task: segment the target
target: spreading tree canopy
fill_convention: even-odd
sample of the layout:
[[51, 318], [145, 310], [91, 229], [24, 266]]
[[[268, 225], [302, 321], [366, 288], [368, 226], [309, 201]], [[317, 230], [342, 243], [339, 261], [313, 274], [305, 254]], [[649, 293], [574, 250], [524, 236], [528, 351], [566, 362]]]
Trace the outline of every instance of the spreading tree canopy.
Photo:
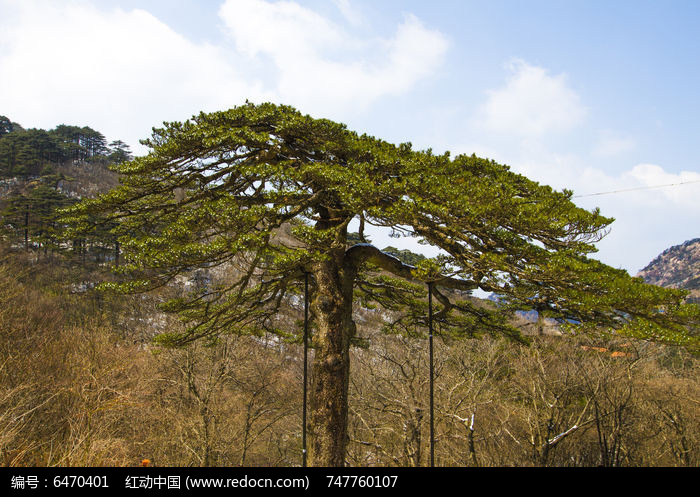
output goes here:
[[[97, 222], [111, 223], [124, 254], [119, 270], [126, 278], [116, 285], [121, 291], [150, 291], [196, 268], [226, 267], [231, 275], [226, 284], [204, 287], [163, 304], [166, 310], [176, 312], [189, 324], [186, 333], [169, 333], [161, 339], [175, 344], [221, 333], [274, 333], [293, 336], [297, 331], [281, 328], [276, 318], [280, 306], [309, 273], [315, 350], [310, 408], [310, 462], [321, 465], [343, 465], [347, 437], [349, 349], [356, 335], [352, 302], [377, 303], [400, 316], [386, 325], [393, 332], [408, 332], [426, 323], [426, 283], [431, 284], [439, 304], [434, 316], [437, 333], [466, 337], [488, 332], [525, 340], [498, 309], [475, 305], [467, 295], [476, 288], [497, 294], [506, 308], [529, 309], [571, 325], [601, 327], [645, 338], [698, 347], [698, 338], [687, 332], [686, 324], [697, 321], [697, 309], [683, 304], [685, 292], [652, 286], [588, 257], [612, 220], [573, 205], [570, 191], [556, 191], [510, 171], [508, 167], [476, 156], [440, 154], [413, 150], [410, 144], [396, 145], [348, 130], [344, 125], [304, 115], [288, 106], [246, 104], [227, 111], [199, 115], [188, 121], [167, 123], [143, 143], [152, 149], [149, 154], [118, 166], [123, 185], [101, 197], [81, 202], [69, 212], [75, 231], [88, 230]], [[365, 225], [384, 227], [439, 248], [443, 255], [410, 265], [364, 241]], [[360, 231], [349, 238], [348, 225], [358, 219]]]

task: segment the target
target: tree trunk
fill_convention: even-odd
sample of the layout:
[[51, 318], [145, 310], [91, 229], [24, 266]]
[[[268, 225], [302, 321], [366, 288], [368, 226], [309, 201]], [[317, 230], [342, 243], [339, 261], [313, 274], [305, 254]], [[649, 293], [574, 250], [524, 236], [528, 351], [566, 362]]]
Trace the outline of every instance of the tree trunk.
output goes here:
[[317, 329], [314, 337], [315, 357], [312, 369], [313, 384], [311, 390], [309, 435], [310, 433], [309, 464], [313, 466], [339, 467], [344, 465], [347, 441], [348, 405], [348, 392], [350, 369], [349, 347], [351, 338], [355, 332], [355, 326], [352, 320], [352, 296], [354, 269], [350, 267], [344, 267], [344, 251], [338, 251], [327, 260], [317, 264], [314, 270], [317, 287], [316, 295], [312, 302], [312, 310], [316, 319]]

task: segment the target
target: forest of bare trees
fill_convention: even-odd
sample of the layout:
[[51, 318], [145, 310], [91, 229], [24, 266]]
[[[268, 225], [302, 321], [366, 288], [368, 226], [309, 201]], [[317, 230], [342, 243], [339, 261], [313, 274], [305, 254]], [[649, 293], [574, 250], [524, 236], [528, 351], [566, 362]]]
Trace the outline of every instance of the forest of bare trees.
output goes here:
[[[136, 466], [145, 458], [160, 466], [301, 466], [302, 349], [299, 343], [288, 343], [262, 336], [226, 336], [180, 348], [160, 348], [149, 343], [148, 336], [162, 327], [179, 326], [172, 318], [153, 312], [159, 296], [113, 296], [94, 293], [68, 281], [90, 280], [89, 269], [52, 262], [3, 248], [0, 261], [0, 464], [6, 466]], [[435, 463], [440, 466], [695, 466], [700, 465], [700, 393], [698, 360], [681, 349], [632, 340], [540, 335], [527, 347], [500, 339], [436, 340], [435, 427]], [[378, 334], [382, 313], [360, 308], [356, 309], [364, 346], [352, 348], [349, 441], [346, 463], [351, 466], [425, 466], [429, 464], [427, 339]], [[298, 328], [302, 307], [291, 303], [282, 320], [291, 328]]]

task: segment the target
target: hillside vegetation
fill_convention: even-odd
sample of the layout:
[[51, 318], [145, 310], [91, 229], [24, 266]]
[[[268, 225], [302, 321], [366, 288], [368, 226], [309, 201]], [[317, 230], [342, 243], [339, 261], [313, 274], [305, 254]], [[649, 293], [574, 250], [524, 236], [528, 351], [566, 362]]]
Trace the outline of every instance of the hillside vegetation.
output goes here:
[[[145, 458], [160, 466], [301, 466], [302, 344], [303, 294], [286, 296], [273, 325], [285, 334], [250, 333], [240, 336], [237, 329], [181, 347], [161, 347], [154, 339], [159, 333], [183, 333], [184, 324], [158, 308], [165, 300], [197, 287], [225, 283], [234, 269], [229, 266], [190, 274], [146, 295], [126, 295], [95, 291], [96, 283], [112, 278], [110, 270], [119, 263], [119, 244], [104, 231], [83, 239], [66, 239], [57, 210], [81, 198], [108, 190], [118, 182], [108, 166], [129, 156], [127, 148], [85, 128], [65, 126], [52, 131], [27, 130], [5, 118], [0, 120], [0, 154], [2, 238], [0, 245], [0, 466], [137, 466]], [[509, 321], [532, 339], [530, 346], [493, 336], [462, 340], [437, 335], [435, 355], [436, 466], [698, 466], [700, 462], [700, 361], [682, 348], [600, 334], [567, 335], [548, 324], [510, 315]], [[397, 315], [391, 309], [358, 301], [352, 311], [357, 330], [350, 356], [348, 466], [425, 466], [429, 464], [429, 386], [427, 330], [415, 328], [410, 336], [383, 332]], [[389, 246], [383, 250], [411, 265], [421, 261], [423, 256]], [[45, 154], [28, 145], [32, 137], [44, 137]], [[697, 281], [678, 274], [671, 283]], [[497, 305], [472, 298], [474, 307]], [[7, 156], [21, 144], [25, 153]], [[72, 129], [77, 141], [65, 138]]]
[[[0, 434], [0, 463], [13, 466], [44, 465], [137, 465], [145, 457], [162, 466], [301, 465], [301, 346], [267, 337], [225, 335], [218, 340], [176, 349], [153, 347], [149, 339], [157, 329], [180, 326], [155, 310], [159, 295], [147, 298], [101, 295], [70, 283], [95, 278], [87, 268], [34, 260], [3, 248], [0, 265]], [[460, 341], [436, 341], [436, 464], [462, 466], [697, 466], [700, 462], [700, 393], [698, 360], [678, 348], [600, 338], [536, 336], [529, 348], [494, 338]], [[352, 365], [350, 442], [347, 459], [348, 465], [427, 465], [429, 453], [427, 339], [379, 334], [385, 314], [378, 310], [357, 309], [357, 320], [365, 347], [352, 349]], [[289, 328], [300, 326], [301, 302], [289, 303], [284, 315]]]

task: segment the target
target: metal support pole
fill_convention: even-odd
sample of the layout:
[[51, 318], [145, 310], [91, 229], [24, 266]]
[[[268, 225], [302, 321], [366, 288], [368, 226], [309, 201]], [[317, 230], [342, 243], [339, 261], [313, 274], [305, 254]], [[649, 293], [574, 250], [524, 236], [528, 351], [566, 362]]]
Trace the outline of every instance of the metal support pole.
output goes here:
[[303, 459], [302, 463], [303, 467], [307, 467], [307, 442], [306, 438], [307, 424], [307, 385], [308, 371], [307, 367], [308, 359], [308, 311], [309, 307], [308, 296], [308, 273], [305, 273], [304, 288], [304, 324], [303, 347], [303, 398], [302, 421], [302, 455]]
[[434, 468], [434, 447], [435, 443], [434, 436], [434, 364], [433, 341], [433, 319], [432, 296], [432, 283], [428, 283], [429, 309], [429, 358], [430, 380], [429, 384], [430, 388], [430, 466]]

